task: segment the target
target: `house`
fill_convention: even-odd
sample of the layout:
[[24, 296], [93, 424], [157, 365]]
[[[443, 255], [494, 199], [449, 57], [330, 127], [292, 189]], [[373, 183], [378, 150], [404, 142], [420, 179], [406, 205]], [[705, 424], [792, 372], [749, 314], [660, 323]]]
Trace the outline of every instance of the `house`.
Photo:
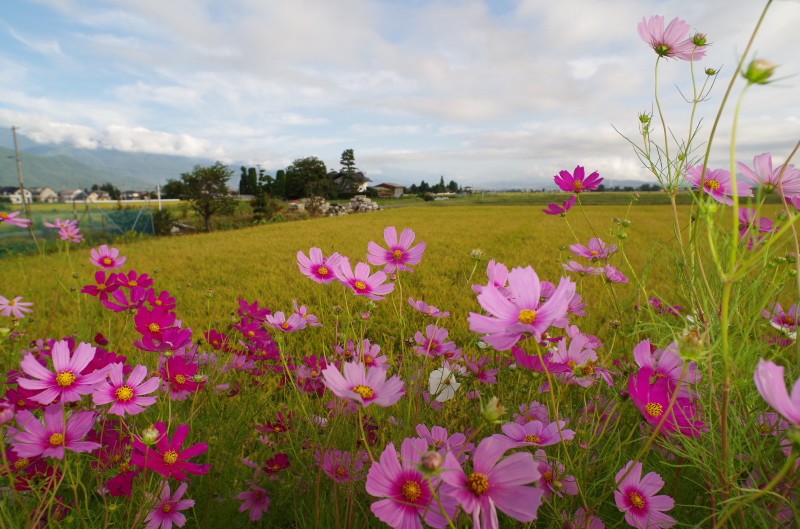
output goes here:
[[[6, 201], [15, 204], [23, 204], [23, 193], [19, 187], [0, 187], [0, 201]], [[25, 203], [32, 203], [32, 195], [29, 189], [25, 189], [24, 191]]]
[[[344, 172], [340, 172], [336, 178], [334, 178], [334, 182], [342, 191], [356, 193], [362, 193], [366, 191], [369, 182], [373, 182], [369, 178], [365, 176], [363, 172], [357, 171], [350, 175]], [[350, 186], [350, 190], [346, 188]]]
[[42, 203], [54, 203], [58, 201], [58, 194], [52, 189], [48, 187], [36, 187], [30, 189], [34, 201]]
[[58, 198], [59, 202], [64, 203], [68, 203], [73, 202], [82, 201], [86, 200], [87, 196], [84, 190], [78, 189], [70, 189], [68, 190], [63, 190], [58, 193]]
[[391, 183], [382, 183], [375, 186], [374, 187], [380, 197], [389, 198], [397, 198], [401, 197], [404, 193], [404, 186], [399, 184]]

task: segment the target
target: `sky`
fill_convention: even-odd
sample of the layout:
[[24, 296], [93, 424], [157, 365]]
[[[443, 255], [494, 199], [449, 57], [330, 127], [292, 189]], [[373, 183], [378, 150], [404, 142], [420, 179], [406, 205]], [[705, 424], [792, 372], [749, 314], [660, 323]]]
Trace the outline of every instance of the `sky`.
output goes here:
[[[338, 171], [342, 151], [353, 148], [357, 165], [374, 183], [450, 182], [487, 189], [551, 187], [555, 173], [581, 165], [610, 180], [633, 179], [655, 183], [623, 136], [638, 141], [638, 113], [654, 111], [656, 53], [637, 35], [637, 23], [653, 15], [683, 19], [712, 42], [704, 59], [695, 63], [695, 76], [702, 84], [704, 68], [720, 68], [720, 76], [695, 116], [701, 127], [697, 141], [706, 140], [721, 100], [764, 3], [745, 0], [311, 0], [9, 0], [0, 13], [0, 127], [18, 126], [23, 135], [41, 143], [62, 142], [78, 147], [195, 156], [262, 167], [271, 172], [311, 155]], [[799, 53], [800, 0], [774, 0], [754, 44], [755, 56], [777, 62], [776, 83], [750, 88], [742, 102], [736, 144], [736, 160], [746, 161], [766, 150], [783, 162], [800, 138], [800, 57]], [[659, 99], [673, 135], [679, 139], [688, 136], [691, 105], [681, 98], [692, 91], [690, 62], [663, 59], [658, 70]], [[734, 106], [745, 85], [737, 82], [713, 144], [711, 166], [728, 166]]]

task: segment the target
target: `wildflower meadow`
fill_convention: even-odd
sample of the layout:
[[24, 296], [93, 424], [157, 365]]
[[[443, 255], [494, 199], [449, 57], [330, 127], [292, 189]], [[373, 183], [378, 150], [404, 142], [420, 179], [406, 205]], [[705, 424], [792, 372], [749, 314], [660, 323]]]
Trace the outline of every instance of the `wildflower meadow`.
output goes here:
[[[621, 136], [669, 197], [670, 205], [642, 206], [634, 193], [622, 206], [587, 206], [584, 201], [605, 179], [576, 156], [553, 174], [563, 198], [543, 209], [521, 206], [410, 207], [341, 218], [322, 218], [221, 233], [88, 247], [75, 220], [57, 220], [49, 226], [61, 234], [59, 252], [5, 260], [0, 278], [0, 346], [4, 384], [0, 410], [0, 527], [130, 528], [236, 527], [550, 528], [799, 527], [800, 518], [800, 348], [797, 343], [800, 170], [790, 163], [798, 148], [741, 159], [735, 153], [739, 114], [751, 91], [772, 89], [777, 67], [752, 53], [760, 22], [728, 77], [703, 64], [714, 59], [713, 37], [697, 32], [683, 19], [646, 15], [635, 29], [654, 54], [653, 111], [633, 117], [638, 135]], [[683, 71], [690, 124], [669, 124], [661, 112], [658, 70]], [[0, 230], [25, 230], [28, 222], [16, 212], [0, 214]], [[709, 167], [712, 144], [731, 143], [726, 166]], [[733, 120], [733, 138], [716, 137], [722, 116]], [[707, 100], [713, 83], [728, 83], [722, 100]], [[691, 195], [691, 205], [679, 204], [677, 196]], [[699, 127], [702, 111], [712, 116]]]

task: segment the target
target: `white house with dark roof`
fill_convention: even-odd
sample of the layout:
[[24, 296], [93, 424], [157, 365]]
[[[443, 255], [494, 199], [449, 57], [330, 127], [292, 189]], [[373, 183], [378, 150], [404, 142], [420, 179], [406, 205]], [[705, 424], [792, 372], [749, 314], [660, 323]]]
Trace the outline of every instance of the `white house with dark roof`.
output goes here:
[[393, 198], [397, 198], [401, 197], [404, 193], [405, 186], [393, 183], [382, 183], [374, 186], [380, 197]]
[[48, 187], [35, 187], [30, 189], [34, 201], [44, 203], [54, 203], [58, 201], [58, 194], [52, 189]]
[[[0, 201], [10, 202], [14, 204], [23, 204], [23, 194], [21, 188], [17, 187], [0, 187]], [[25, 201], [28, 203], [32, 203], [32, 195], [29, 189], [24, 190]]]

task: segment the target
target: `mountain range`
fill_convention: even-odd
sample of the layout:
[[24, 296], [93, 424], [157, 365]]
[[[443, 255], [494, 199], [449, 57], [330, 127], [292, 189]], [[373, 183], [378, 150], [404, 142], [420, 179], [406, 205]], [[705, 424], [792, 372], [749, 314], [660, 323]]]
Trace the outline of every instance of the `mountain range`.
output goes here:
[[[143, 153], [133, 153], [110, 149], [83, 149], [65, 144], [40, 144], [18, 134], [25, 187], [39, 187], [46, 186], [56, 190], [75, 188], [89, 188], [94, 184], [112, 183], [122, 190], [153, 190], [157, 184], [164, 184], [170, 179], [178, 179], [182, 173], [189, 172], [197, 165], [211, 165], [215, 161], [210, 159]], [[12, 134], [0, 134], [0, 186], [18, 186], [18, 179]]]

